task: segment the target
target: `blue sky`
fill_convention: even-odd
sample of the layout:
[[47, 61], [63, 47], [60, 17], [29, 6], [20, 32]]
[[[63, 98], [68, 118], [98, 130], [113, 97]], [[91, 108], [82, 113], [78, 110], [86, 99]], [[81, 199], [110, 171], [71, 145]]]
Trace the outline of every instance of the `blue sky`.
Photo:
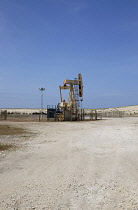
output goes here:
[[115, 107], [138, 104], [138, 0], [0, 0], [0, 108], [40, 108], [40, 87], [45, 87], [44, 98], [44, 108], [48, 104], [57, 104], [60, 100], [58, 86], [63, 84], [63, 79], [74, 79], [80, 73], [82, 74], [84, 87], [83, 108], [92, 108]]

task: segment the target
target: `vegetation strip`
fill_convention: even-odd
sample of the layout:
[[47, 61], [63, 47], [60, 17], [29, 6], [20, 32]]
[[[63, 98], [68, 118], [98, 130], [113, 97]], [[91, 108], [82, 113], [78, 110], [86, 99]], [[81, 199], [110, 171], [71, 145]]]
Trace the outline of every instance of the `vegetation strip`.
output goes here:
[[6, 125], [0, 125], [0, 135], [20, 135], [26, 133], [28, 132], [25, 130], [25, 129], [17, 127]]
[[5, 151], [6, 150], [13, 149], [15, 146], [11, 144], [1, 144], [0, 142], [0, 151]]

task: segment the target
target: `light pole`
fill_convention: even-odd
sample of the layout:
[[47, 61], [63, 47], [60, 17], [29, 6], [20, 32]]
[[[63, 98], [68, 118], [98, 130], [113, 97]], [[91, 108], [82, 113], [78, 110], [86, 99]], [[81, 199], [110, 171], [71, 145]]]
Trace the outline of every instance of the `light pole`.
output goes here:
[[39, 88], [39, 89], [41, 92], [41, 117], [42, 119], [43, 111], [43, 91], [45, 91], [45, 88]]

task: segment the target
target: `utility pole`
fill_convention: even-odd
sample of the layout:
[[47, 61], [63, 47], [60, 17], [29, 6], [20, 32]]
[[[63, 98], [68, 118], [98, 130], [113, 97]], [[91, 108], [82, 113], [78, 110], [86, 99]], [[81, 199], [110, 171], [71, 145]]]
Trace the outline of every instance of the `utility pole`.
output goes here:
[[80, 99], [81, 103], [81, 122], [83, 120], [82, 111], [82, 103], [83, 99], [82, 98]]
[[39, 89], [41, 92], [41, 110], [39, 120], [40, 122], [40, 117], [42, 120], [43, 116], [43, 91], [45, 91], [45, 88], [39, 88]]

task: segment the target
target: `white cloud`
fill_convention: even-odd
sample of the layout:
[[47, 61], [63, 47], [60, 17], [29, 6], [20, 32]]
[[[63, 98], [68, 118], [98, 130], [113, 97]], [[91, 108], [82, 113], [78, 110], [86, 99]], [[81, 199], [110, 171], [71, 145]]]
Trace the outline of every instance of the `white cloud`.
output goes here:
[[84, 9], [85, 7], [86, 9], [86, 1], [82, 0], [60, 0], [60, 1], [69, 7], [72, 11], [77, 12], [78, 12]]
[[138, 28], [138, 21], [137, 20], [135, 21], [128, 22], [122, 25], [121, 28], [125, 31], [133, 30], [134, 29]]

